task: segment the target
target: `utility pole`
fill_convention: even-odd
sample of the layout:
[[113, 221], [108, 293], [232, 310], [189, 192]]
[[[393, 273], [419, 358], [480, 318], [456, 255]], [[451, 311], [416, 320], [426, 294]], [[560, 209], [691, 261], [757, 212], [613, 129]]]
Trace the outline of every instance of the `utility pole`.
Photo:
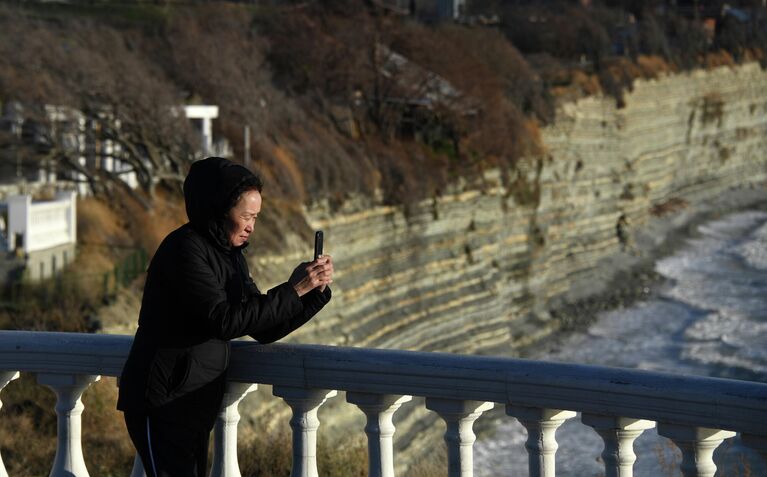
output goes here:
[[243, 162], [246, 168], [250, 168], [251, 157], [250, 154], [250, 126], [245, 124], [244, 129], [244, 155]]

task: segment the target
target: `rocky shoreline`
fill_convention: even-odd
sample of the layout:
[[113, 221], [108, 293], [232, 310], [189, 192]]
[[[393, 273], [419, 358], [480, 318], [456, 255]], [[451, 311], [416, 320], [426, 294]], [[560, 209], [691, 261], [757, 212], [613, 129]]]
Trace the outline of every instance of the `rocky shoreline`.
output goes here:
[[549, 310], [550, 319], [558, 321], [558, 330], [547, 338], [519, 349], [518, 356], [523, 357], [529, 355], [533, 348], [538, 350], [542, 347], [553, 346], [565, 336], [575, 331], [583, 331], [593, 323], [599, 314], [629, 306], [649, 296], [664, 277], [656, 272], [655, 265], [657, 261], [676, 252], [690, 239], [698, 234], [697, 227], [706, 222], [728, 214], [751, 209], [767, 211], [767, 184], [728, 190], [715, 199], [686, 205], [683, 209], [652, 218], [631, 234], [628, 248], [602, 265], [605, 278], [611, 285], [596, 284], [591, 293], [571, 301], [557, 304]]

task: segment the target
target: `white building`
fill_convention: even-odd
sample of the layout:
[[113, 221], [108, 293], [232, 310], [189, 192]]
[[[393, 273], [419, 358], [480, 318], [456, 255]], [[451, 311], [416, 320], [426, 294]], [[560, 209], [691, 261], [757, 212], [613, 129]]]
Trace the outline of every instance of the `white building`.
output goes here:
[[57, 192], [56, 199], [47, 201], [33, 201], [30, 195], [15, 195], [7, 198], [7, 219], [4, 233], [7, 251], [24, 260], [26, 267], [25, 276], [31, 280], [40, 280], [54, 276], [74, 259], [76, 240], [76, 192]]
[[203, 157], [210, 155], [213, 149], [212, 120], [218, 117], [219, 111], [218, 106], [212, 105], [186, 105], [184, 108], [185, 116], [192, 121], [193, 126], [200, 136], [200, 145]]
[[466, 0], [373, 0], [374, 3], [393, 12], [405, 15], [413, 15], [427, 19], [440, 21], [455, 20], [465, 14], [466, 4]]
[[[97, 140], [99, 124], [94, 121], [89, 121], [82, 112], [73, 108], [58, 106], [46, 105], [45, 109], [52, 136], [59, 137], [62, 143], [77, 154], [77, 162], [86, 169], [100, 169], [114, 174], [132, 189], [138, 187], [138, 180], [135, 172], [130, 164], [118, 158], [121, 152], [121, 146], [111, 139]], [[57, 175], [54, 164], [42, 164], [39, 176], [39, 183], [55, 183]], [[90, 191], [86, 176], [78, 172], [74, 172], [71, 177], [77, 184], [78, 193], [82, 196], [88, 195]], [[110, 114], [105, 112], [100, 115], [102, 120], [110, 121]], [[120, 120], [113, 120], [115, 128], [120, 128]]]
[[[45, 105], [45, 124], [37, 124], [25, 118], [23, 105], [15, 102], [3, 104], [3, 113], [0, 119], [0, 129], [15, 135], [20, 143], [26, 141], [34, 143], [45, 142], [48, 134], [73, 154], [79, 165], [88, 170], [103, 170], [111, 173], [131, 188], [139, 187], [138, 177], [131, 164], [120, 159], [124, 151], [116, 141], [101, 138], [102, 123], [120, 129], [120, 120], [113, 117], [107, 107], [96, 119], [89, 119], [79, 110], [66, 106]], [[8, 157], [0, 166], [0, 183], [11, 184], [22, 182], [31, 187], [53, 185], [60, 180], [76, 182], [77, 193], [82, 196], [90, 194], [90, 187], [85, 174], [75, 171], [64, 173], [54, 161], [35, 163], [29, 158], [23, 158], [17, 154], [16, 158]], [[215, 105], [188, 105], [174, 110], [190, 121], [199, 138], [197, 145], [202, 158], [210, 155], [231, 156], [232, 150], [225, 139], [214, 140], [212, 122], [219, 114], [219, 107]]]

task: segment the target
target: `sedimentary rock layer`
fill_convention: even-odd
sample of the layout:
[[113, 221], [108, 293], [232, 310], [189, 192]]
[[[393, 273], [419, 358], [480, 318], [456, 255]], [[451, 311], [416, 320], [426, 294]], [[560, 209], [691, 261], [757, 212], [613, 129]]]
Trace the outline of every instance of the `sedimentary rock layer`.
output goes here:
[[[325, 230], [326, 250], [334, 256], [337, 271], [333, 304], [292, 339], [302, 342], [474, 353], [501, 352], [536, 340], [559, 327], [549, 309], [600, 291], [611, 279], [601, 263], [631, 248], [631, 234], [662, 207], [713, 198], [726, 189], [751, 184], [763, 185], [767, 173], [767, 75], [755, 63], [733, 68], [721, 68], [637, 81], [620, 109], [613, 98], [596, 96], [559, 106], [556, 122], [542, 131], [545, 155], [524, 160], [508, 188], [503, 186], [497, 173], [489, 172], [482, 189], [456, 185], [449, 192], [404, 209], [359, 199], [332, 213], [320, 203], [305, 210], [310, 226]], [[297, 248], [295, 253], [254, 260], [260, 281], [279, 282], [302, 255]], [[305, 243], [307, 257], [312, 245]]]

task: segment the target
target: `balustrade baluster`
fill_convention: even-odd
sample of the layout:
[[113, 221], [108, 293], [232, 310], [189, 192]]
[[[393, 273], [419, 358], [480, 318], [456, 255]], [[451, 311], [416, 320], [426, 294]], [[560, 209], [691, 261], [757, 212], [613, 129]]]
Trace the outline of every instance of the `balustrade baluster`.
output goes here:
[[133, 467], [131, 472], [130, 477], [147, 477], [144, 469], [143, 464], [138, 454], [135, 455]]
[[237, 427], [240, 417], [238, 410], [239, 404], [246, 395], [257, 388], [257, 384], [229, 382], [227, 384], [221, 407], [217, 420], [214, 432], [214, 447], [211, 477], [241, 477], [237, 455]]
[[682, 452], [683, 458], [681, 465], [681, 471], [685, 477], [713, 477], [717, 468], [713, 460], [713, 453], [723, 440], [735, 436], [734, 432], [723, 430], [659, 423], [658, 428], [659, 434], [672, 440]]
[[473, 447], [476, 437], [473, 431], [473, 423], [481, 414], [494, 406], [493, 402], [469, 401], [435, 398], [426, 398], [426, 408], [436, 412], [446, 423], [447, 427], [444, 437], [447, 446], [448, 462], [448, 477], [471, 477], [473, 473]]
[[389, 395], [353, 392], [347, 392], [347, 401], [358, 406], [365, 414], [367, 418], [365, 429], [368, 439], [369, 477], [394, 477], [393, 450], [393, 436], [395, 432], [395, 427], [392, 422], [393, 414], [399, 409], [402, 404], [411, 400], [412, 396]]
[[[6, 387], [12, 380], [18, 379], [20, 375], [18, 371], [2, 371], [0, 374], [0, 391]], [[0, 455], [0, 477], [8, 477], [8, 474]], [[2, 408], [2, 402], [0, 399], [0, 408]]]
[[316, 434], [320, 423], [317, 417], [317, 412], [319, 408], [327, 399], [337, 395], [337, 391], [301, 388], [285, 386], [274, 386], [273, 395], [280, 397], [291, 407], [293, 414], [290, 422], [293, 438], [293, 459], [291, 477], [318, 477], [316, 461]]
[[601, 455], [604, 461], [606, 477], [633, 477], [633, 466], [636, 460], [636, 456], [633, 451], [633, 442], [646, 430], [655, 427], [655, 422], [646, 420], [590, 414], [583, 414], [581, 419], [583, 423], [593, 428], [602, 438], [604, 442], [604, 449]]
[[57, 395], [56, 413], [58, 417], [57, 428], [57, 448], [52, 469], [49, 475], [51, 477], [89, 477], [82, 452], [81, 439], [81, 417], [84, 407], [81, 400], [82, 393], [93, 383], [99, 380], [100, 376], [94, 375], [53, 374], [41, 373], [37, 375], [37, 382], [48, 387]]
[[507, 405], [505, 413], [518, 419], [528, 432], [528, 436], [525, 446], [528, 452], [529, 472], [529, 477], [555, 477], [555, 457], [558, 446], [555, 435], [556, 431], [566, 420], [576, 416], [575, 412], [571, 411], [552, 409], [535, 408], [523, 406]]

